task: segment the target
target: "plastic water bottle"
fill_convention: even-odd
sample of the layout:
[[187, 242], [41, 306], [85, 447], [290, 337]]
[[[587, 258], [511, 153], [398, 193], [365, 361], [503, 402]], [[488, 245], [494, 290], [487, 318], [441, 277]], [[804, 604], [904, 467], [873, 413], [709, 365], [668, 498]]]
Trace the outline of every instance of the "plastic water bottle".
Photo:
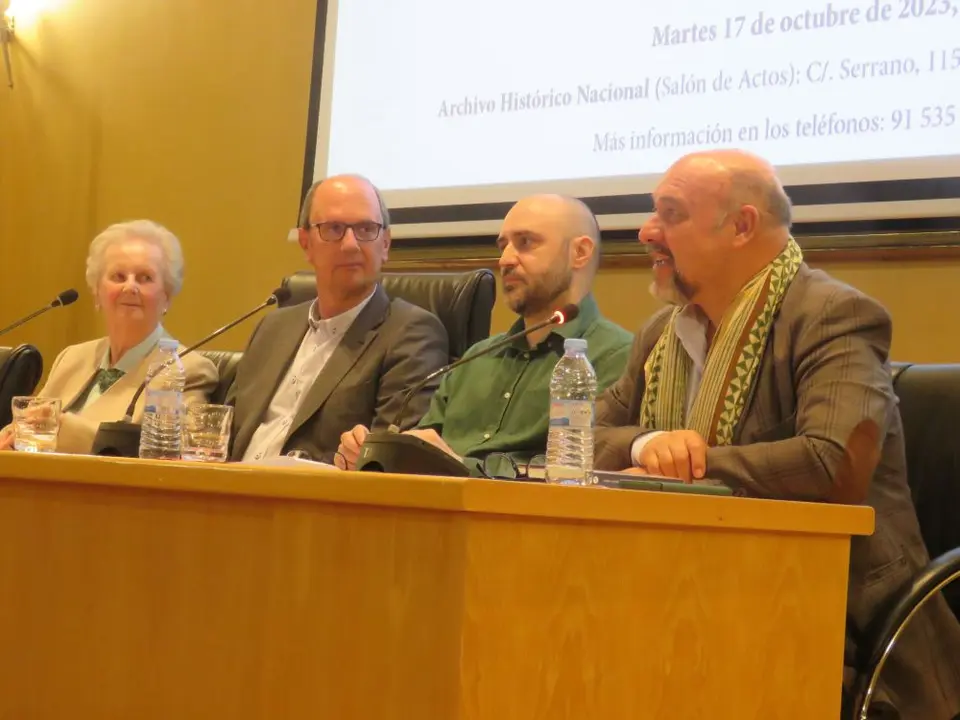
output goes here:
[[572, 337], [564, 342], [564, 354], [555, 367], [550, 384], [550, 412], [547, 445], [546, 476], [547, 482], [557, 484], [586, 485], [593, 483], [593, 474], [595, 403], [597, 388], [596, 374], [586, 355], [587, 340]]
[[139, 450], [139, 457], [146, 459], [177, 460], [181, 459], [181, 429], [184, 410], [183, 393], [185, 385], [185, 372], [183, 364], [177, 354], [178, 342], [171, 338], [162, 338], [159, 343], [160, 351], [159, 357], [148, 369]]

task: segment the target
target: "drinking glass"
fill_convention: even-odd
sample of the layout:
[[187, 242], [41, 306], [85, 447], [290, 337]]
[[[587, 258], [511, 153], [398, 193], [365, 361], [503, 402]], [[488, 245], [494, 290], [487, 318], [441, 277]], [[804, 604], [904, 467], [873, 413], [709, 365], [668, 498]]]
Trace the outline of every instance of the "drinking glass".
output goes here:
[[187, 407], [183, 420], [181, 454], [182, 460], [209, 462], [225, 462], [227, 458], [232, 420], [233, 410], [232, 406], [209, 404], [194, 404]]
[[31, 452], [55, 452], [60, 424], [61, 403], [58, 398], [17, 396], [12, 399], [12, 409], [14, 432], [14, 447], [16, 451]]

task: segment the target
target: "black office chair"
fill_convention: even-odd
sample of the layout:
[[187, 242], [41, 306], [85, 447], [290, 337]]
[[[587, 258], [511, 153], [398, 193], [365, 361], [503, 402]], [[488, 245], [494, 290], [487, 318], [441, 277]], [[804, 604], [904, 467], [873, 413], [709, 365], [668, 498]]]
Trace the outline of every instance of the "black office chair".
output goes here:
[[236, 375], [238, 365], [243, 355], [242, 351], [231, 351], [199, 350], [198, 352], [212, 361], [218, 370], [219, 380], [217, 387], [210, 397], [209, 402], [215, 404], [224, 404], [230, 387]]
[[[925, 545], [932, 559], [960, 547], [960, 524], [957, 520], [957, 510], [960, 506], [960, 439], [956, 431], [956, 423], [960, 413], [960, 364], [901, 364], [895, 367], [895, 389], [899, 399], [904, 429], [909, 481]], [[944, 595], [956, 616], [960, 619], [960, 584], [945, 589]]]
[[15, 348], [0, 347], [0, 428], [5, 427], [12, 422], [12, 398], [18, 396], [25, 396], [33, 393], [42, 375], [43, 369], [42, 355], [36, 347], [26, 344], [22, 344]]
[[960, 415], [960, 365], [918, 365], [898, 363], [893, 366], [895, 390], [899, 399], [904, 430], [909, 482], [924, 541], [932, 561], [895, 597], [884, 615], [878, 618], [868, 637], [862, 639], [857, 681], [854, 688], [853, 720], [865, 720], [881, 672], [900, 635], [919, 609], [942, 591], [955, 616], [960, 617], [960, 583], [950, 584], [960, 577], [960, 525], [957, 521], [957, 509], [960, 505], [960, 446], [956, 432], [956, 420]]
[[[383, 286], [388, 296], [405, 300], [433, 313], [441, 320], [449, 335], [451, 361], [459, 359], [471, 345], [489, 336], [492, 312], [496, 297], [496, 283], [494, 275], [488, 268], [462, 273], [383, 273], [382, 278]], [[312, 271], [301, 271], [285, 278], [282, 284], [292, 292], [284, 307], [297, 304], [316, 298], [316, 280]]]

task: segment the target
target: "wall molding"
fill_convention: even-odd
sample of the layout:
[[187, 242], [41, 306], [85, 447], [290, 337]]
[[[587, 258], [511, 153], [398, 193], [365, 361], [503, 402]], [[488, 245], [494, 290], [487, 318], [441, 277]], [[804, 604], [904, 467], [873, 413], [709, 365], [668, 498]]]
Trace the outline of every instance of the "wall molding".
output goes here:
[[[960, 259], [960, 231], [901, 234], [827, 235], [796, 236], [806, 258], [812, 264], [867, 262], [916, 262]], [[396, 241], [392, 250], [393, 257], [386, 268], [390, 271], [449, 272], [487, 268], [496, 269], [498, 257], [491, 238], [489, 247], [472, 245], [461, 249], [446, 248], [441, 252], [432, 253], [426, 248], [403, 248], [403, 240]], [[650, 268], [650, 258], [636, 240], [627, 241], [621, 238], [605, 239], [601, 269]]]

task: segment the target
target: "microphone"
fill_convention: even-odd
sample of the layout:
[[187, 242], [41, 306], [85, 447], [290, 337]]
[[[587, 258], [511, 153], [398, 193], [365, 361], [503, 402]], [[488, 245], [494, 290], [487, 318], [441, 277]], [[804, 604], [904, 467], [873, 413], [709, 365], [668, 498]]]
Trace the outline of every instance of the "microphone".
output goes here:
[[[150, 376], [139, 386], [127, 408], [123, 420], [117, 422], [101, 423], [95, 437], [92, 451], [93, 455], [104, 455], [126, 457], [138, 457], [139, 451], [141, 424], [133, 422], [132, 418], [138, 401], [152, 377]], [[262, 303], [229, 323], [219, 328], [192, 345], [179, 352], [177, 357], [181, 359], [267, 307], [287, 302], [292, 292], [286, 287], [279, 287]], [[159, 368], [154, 375], [174, 361], [170, 360]]]
[[6, 334], [36, 317], [52, 309], [69, 305], [75, 302], [80, 297], [76, 289], [69, 289], [62, 292], [50, 303], [8, 326], [0, 330], [0, 335]]
[[[216, 330], [191, 346], [178, 353], [178, 357], [182, 358], [226, 332], [255, 314], [268, 307], [282, 303], [289, 299], [291, 292], [287, 287], [279, 287], [262, 303], [238, 318]], [[131, 422], [136, 405], [150, 378], [147, 378], [138, 389], [128, 406], [125, 415], [124, 422]], [[161, 371], [173, 361], [167, 361], [157, 372]]]
[[562, 325], [576, 318], [580, 310], [576, 304], [568, 304], [553, 313], [549, 319], [506, 337], [482, 350], [466, 356], [427, 375], [407, 392], [393, 422], [386, 431], [370, 432], [361, 448], [356, 467], [357, 471], [366, 471], [462, 477], [470, 474], [466, 466], [445, 452], [415, 436], [401, 433], [400, 428], [409, 401], [430, 382], [475, 359], [503, 348], [519, 339], [552, 325]]

